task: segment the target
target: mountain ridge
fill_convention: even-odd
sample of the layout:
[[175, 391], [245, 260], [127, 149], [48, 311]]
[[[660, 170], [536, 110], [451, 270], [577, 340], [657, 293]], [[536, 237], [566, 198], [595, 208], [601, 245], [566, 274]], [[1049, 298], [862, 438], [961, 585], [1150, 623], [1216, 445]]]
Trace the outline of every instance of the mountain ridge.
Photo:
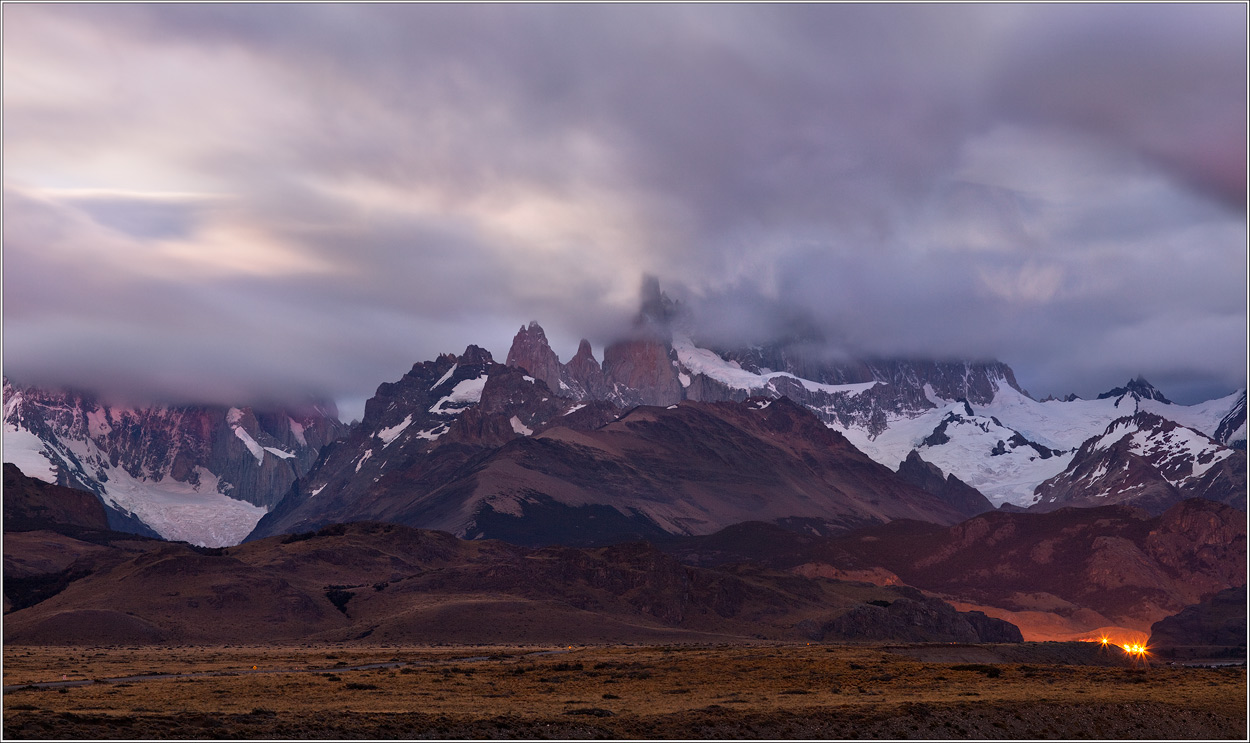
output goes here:
[[[1036, 401], [1020, 388], [1010, 367], [1002, 362], [868, 361], [828, 363], [797, 346], [763, 346], [720, 353], [696, 344], [685, 329], [683, 310], [654, 285], [646, 294], [631, 333], [604, 348], [602, 365], [584, 338], [568, 363], [561, 363], [536, 320], [520, 327], [502, 365], [478, 345], [416, 365], [398, 381], [380, 384], [357, 427], [311, 422], [309, 431], [291, 415], [245, 408], [185, 408], [176, 422], [160, 409], [117, 413], [128, 422], [118, 425], [108, 408], [82, 396], [38, 392], [6, 383], [5, 456], [42, 478], [92, 490], [126, 518], [135, 519], [141, 504], [149, 521], [169, 505], [187, 508], [190, 500], [221, 493], [228, 527], [213, 526], [211, 513], [200, 511], [195, 535], [164, 517], [163, 534], [220, 545], [256, 530], [259, 535], [311, 499], [350, 501], [380, 497], [373, 483], [437, 490], [446, 478], [489, 450], [558, 425], [585, 431], [607, 424], [641, 403], [664, 407], [685, 401], [706, 403], [793, 400], [876, 462], [898, 472], [913, 453], [998, 506], [1051, 507], [1058, 482], [1074, 479], [1081, 447], [1122, 416], [1146, 411], [1191, 429], [1222, 447], [1245, 448], [1245, 391], [1194, 406], [1175, 405], [1141, 377], [1091, 400]], [[1213, 489], [1191, 482], [1153, 487], [1170, 494], [1155, 507]], [[1225, 501], [1236, 488], [1238, 458], [1220, 482]], [[25, 415], [41, 395], [51, 401], [38, 415]], [[137, 448], [118, 433], [104, 441], [114, 427], [135, 433]], [[1143, 468], [1139, 484], [1167, 477]], [[94, 420], [110, 429], [100, 435], [87, 430]], [[403, 470], [406, 486], [387, 473]], [[377, 516], [387, 509], [377, 504], [365, 510]], [[345, 505], [338, 518], [354, 518]], [[153, 481], [170, 486], [152, 491]]]

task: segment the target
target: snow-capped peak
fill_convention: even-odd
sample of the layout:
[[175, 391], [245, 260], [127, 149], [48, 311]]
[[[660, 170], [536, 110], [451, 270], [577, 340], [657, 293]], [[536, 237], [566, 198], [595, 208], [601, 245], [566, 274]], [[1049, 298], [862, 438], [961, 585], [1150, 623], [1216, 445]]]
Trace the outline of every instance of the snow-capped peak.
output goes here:
[[1154, 400], [1164, 404], [1173, 404], [1163, 394], [1142, 376], [1132, 379], [1123, 387], [1118, 387], [1098, 395], [1098, 399], [1115, 398], [1117, 404], [1126, 396], [1131, 396], [1135, 401]]

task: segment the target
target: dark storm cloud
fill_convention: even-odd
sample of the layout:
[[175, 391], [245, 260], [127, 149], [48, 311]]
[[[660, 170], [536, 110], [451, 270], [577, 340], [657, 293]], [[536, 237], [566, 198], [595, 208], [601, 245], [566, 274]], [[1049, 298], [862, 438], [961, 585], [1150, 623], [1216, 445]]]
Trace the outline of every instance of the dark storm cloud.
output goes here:
[[694, 308], [704, 334], [718, 339], [820, 338], [831, 354], [994, 356], [1008, 361], [1034, 393], [1095, 392], [1136, 373], [1208, 391], [1245, 383], [1245, 6], [773, 6], [222, 5], [7, 7], [5, 21], [5, 370], [10, 374], [223, 398], [289, 389], [359, 399], [415, 361], [478, 342], [501, 356], [519, 323], [540, 320], [563, 359], [585, 335], [600, 349], [630, 320], [642, 274], [655, 274]]

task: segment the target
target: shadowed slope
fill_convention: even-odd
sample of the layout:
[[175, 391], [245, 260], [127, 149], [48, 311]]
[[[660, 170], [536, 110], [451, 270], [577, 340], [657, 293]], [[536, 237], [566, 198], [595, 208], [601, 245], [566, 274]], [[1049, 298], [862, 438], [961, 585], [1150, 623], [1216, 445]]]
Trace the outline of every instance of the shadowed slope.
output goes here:
[[[685, 566], [649, 545], [636, 543], [591, 549], [556, 547], [533, 550], [493, 541], [460, 541], [446, 533], [416, 530], [393, 524], [359, 523], [329, 527], [321, 532], [270, 538], [227, 549], [211, 550], [155, 541], [84, 565], [88, 572], [54, 595], [4, 617], [6, 644], [168, 643], [209, 644], [306, 641], [433, 642], [567, 642], [745, 638], [800, 639], [829, 632], [838, 617], [870, 601], [924, 600], [913, 591], [798, 577], [762, 569], [711, 570]], [[967, 639], [1010, 637], [1010, 625], [984, 626], [939, 603], [944, 619], [931, 631], [973, 633]]]

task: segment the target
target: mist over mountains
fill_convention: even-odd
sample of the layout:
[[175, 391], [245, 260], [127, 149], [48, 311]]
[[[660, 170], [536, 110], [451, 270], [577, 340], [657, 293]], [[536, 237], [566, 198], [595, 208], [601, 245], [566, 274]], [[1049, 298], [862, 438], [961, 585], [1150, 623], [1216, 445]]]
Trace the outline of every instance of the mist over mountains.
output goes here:
[[80, 393], [5, 383], [5, 457], [33, 477], [93, 491], [111, 508], [164, 536], [213, 546], [355, 520], [387, 520], [469, 536], [594, 544], [634, 536], [706, 534], [748, 519], [799, 524], [822, 534], [905, 517], [948, 524], [994, 507], [1052, 509], [1064, 505], [1130, 502], [1156, 514], [1187, 497], [1204, 497], [1245, 508], [1245, 391], [1190, 406], [1177, 405], [1142, 377], [1092, 399], [1036, 400], [1021, 389], [1010, 366], [996, 361], [835, 360], [812, 350], [806, 339], [716, 351], [699, 344], [693, 313], [649, 278], [629, 328], [597, 358], [585, 338], [574, 356], [562, 364], [538, 322], [519, 327], [503, 364], [478, 345], [415, 365], [398, 382], [380, 384], [358, 424], [342, 426], [331, 407], [119, 407]]
[[[562, 359], [585, 337], [599, 354], [627, 331], [642, 274], [653, 274], [697, 316], [697, 337], [717, 349], [771, 343], [795, 333], [840, 358], [1000, 359], [1036, 396], [1093, 396], [1142, 374], [1180, 403], [1192, 404], [1240, 389], [1245, 379], [1245, 8], [1198, 6], [924, 6], [526, 7], [475, 9], [385, 5], [354, 8], [31, 5], [12, 10], [5, 85], [5, 374], [14, 380], [167, 404], [286, 405], [308, 395], [336, 400], [347, 419], [357, 418], [378, 380], [398, 378], [412, 363], [476, 344], [503, 358], [517, 323], [539, 319]], [[176, 85], [157, 72], [186, 71]]]

